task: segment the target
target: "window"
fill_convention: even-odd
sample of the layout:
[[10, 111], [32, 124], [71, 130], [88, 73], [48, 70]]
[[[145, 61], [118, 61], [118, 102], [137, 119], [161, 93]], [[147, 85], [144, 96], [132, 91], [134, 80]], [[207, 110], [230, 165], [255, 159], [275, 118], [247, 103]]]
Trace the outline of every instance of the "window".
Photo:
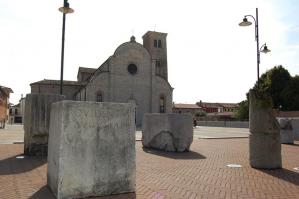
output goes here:
[[162, 96], [160, 96], [159, 107], [160, 111], [159, 109], [160, 113], [165, 113], [165, 98], [162, 94]]
[[128, 72], [132, 75], [136, 74], [137, 72], [137, 66], [134, 64], [129, 64], [127, 70], [128, 68]]
[[154, 40], [154, 47], [156, 47], [157, 49], [158, 43], [157, 45], [157, 40]]
[[103, 102], [103, 96], [101, 91], [98, 91], [96, 95], [96, 102]]
[[155, 64], [156, 66], [156, 75], [162, 75], [162, 71], [161, 64], [160, 60], [156, 60]]
[[9, 114], [12, 115], [12, 109], [9, 109]]
[[158, 40], [158, 48], [162, 48], [161, 40]]
[[19, 114], [18, 113], [18, 110], [16, 108], [15, 110], [15, 115]]

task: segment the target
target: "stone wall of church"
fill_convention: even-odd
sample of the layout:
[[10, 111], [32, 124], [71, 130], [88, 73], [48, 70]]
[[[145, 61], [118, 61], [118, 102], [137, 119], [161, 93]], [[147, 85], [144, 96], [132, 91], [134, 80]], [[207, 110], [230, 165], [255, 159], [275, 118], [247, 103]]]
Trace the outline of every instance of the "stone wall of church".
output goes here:
[[[137, 126], [141, 125], [143, 114], [151, 112], [151, 75], [152, 71], [151, 60], [150, 56], [146, 49], [140, 44], [135, 42], [129, 42], [122, 45], [115, 51], [114, 55], [111, 59], [110, 71], [111, 75], [111, 87], [112, 93], [111, 100], [115, 102], [136, 102], [136, 120]], [[137, 66], [137, 70], [135, 74], [129, 73], [128, 67], [131, 63]]]
[[152, 112], [155, 113], [159, 113], [160, 109], [160, 97], [163, 96], [165, 97], [165, 112], [167, 113], [171, 113], [172, 111], [172, 89], [168, 82], [158, 76], [155, 76], [154, 79], [153, 87], [152, 104]]

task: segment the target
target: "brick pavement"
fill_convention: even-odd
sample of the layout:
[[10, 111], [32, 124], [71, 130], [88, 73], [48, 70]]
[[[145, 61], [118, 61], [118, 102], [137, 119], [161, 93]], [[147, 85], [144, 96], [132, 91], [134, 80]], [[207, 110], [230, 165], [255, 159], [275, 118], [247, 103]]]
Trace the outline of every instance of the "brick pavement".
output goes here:
[[[111, 199], [134, 198], [152, 198], [156, 199], [173, 198], [233, 198], [285, 198], [291, 199], [299, 198], [299, 171], [292, 169], [299, 166], [299, 142], [297, 141], [295, 145], [282, 145], [283, 165], [283, 169], [279, 170], [257, 170], [250, 167], [248, 161], [248, 138], [240, 139], [195, 139], [191, 147], [192, 152], [186, 153], [169, 153], [152, 150], [144, 150], [141, 145], [141, 142], [136, 142], [136, 156], [137, 166], [136, 187], [137, 189], [136, 194], [127, 194], [100, 198]], [[55, 199], [46, 186], [46, 173], [47, 167], [46, 160], [41, 158], [27, 157], [23, 159], [16, 159], [15, 157], [22, 154], [23, 148], [23, 144], [0, 144], [0, 198], [7, 199], [30, 198]], [[229, 168], [225, 166], [230, 163], [241, 164], [243, 168]]]

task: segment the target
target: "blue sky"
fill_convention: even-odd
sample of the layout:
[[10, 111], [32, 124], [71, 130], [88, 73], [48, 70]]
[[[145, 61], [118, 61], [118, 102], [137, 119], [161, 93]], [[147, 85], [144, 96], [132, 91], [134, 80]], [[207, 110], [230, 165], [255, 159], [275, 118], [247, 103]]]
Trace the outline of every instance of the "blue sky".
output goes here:
[[[295, 0], [280, 1], [276, 0], [228, 0], [224, 1], [218, 0], [203, 1], [197, 0], [180, 1], [176, 0], [129, 0], [125, 1], [121, 0], [100, 1], [96, 0], [69, 0], [71, 7], [75, 9], [75, 13], [67, 16], [64, 79], [69, 80], [76, 80], [78, 67], [98, 67], [111, 55], [118, 46], [127, 41], [134, 34], [138, 43], [142, 43], [142, 36], [146, 31], [151, 30], [168, 33], [168, 60], [169, 82], [175, 88], [173, 94], [175, 102], [188, 103], [194, 103], [200, 100], [215, 102], [239, 102], [245, 98], [245, 94], [256, 81], [256, 44], [254, 38], [254, 27], [239, 27], [238, 24], [246, 14], [255, 15], [255, 8], [259, 7], [260, 44], [266, 43], [272, 51], [267, 55], [262, 54], [260, 68], [261, 74], [276, 65], [284, 65], [292, 75], [299, 74], [299, 22], [298, 18], [299, 6]], [[9, 86], [15, 91], [10, 100], [16, 104], [22, 95], [30, 92], [30, 83], [44, 79], [60, 79], [61, 32], [62, 16], [58, 9], [62, 4], [62, 0], [43, 1], [39, 0], [0, 0], [0, 68], [1, 74], [0, 85]]]

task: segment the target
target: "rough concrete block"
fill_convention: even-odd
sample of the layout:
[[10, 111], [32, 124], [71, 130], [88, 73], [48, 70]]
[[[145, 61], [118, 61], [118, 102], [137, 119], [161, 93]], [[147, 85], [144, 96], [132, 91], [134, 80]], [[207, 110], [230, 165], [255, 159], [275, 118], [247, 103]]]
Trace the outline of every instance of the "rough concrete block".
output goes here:
[[193, 127], [192, 118], [191, 114], [176, 114], [172, 113], [166, 114], [154, 113], [152, 114], [145, 114], [143, 118], [142, 127], [142, 143], [144, 147], [154, 148], [156, 149], [168, 151], [176, 151], [180, 152], [185, 151], [189, 151], [190, 146], [193, 140]]
[[280, 130], [281, 144], [294, 144], [294, 133], [292, 127], [292, 120], [285, 118], [277, 118], [277, 120], [280, 126]]
[[292, 126], [294, 135], [294, 139], [297, 140], [299, 140], [299, 118], [293, 118], [292, 121]]
[[280, 137], [273, 134], [251, 133], [249, 136], [249, 149], [250, 163], [252, 167], [262, 169], [272, 169], [281, 168], [282, 164], [281, 159], [281, 148]]
[[49, 131], [50, 115], [51, 107], [52, 103], [63, 100], [65, 96], [53, 94], [27, 94], [25, 103], [24, 130], [24, 154], [29, 155], [37, 155], [46, 156], [48, 149], [48, 139]]
[[278, 123], [273, 113], [272, 108], [273, 106], [271, 97], [262, 92], [254, 90], [250, 90], [249, 95], [249, 100], [250, 104], [249, 111], [249, 128], [250, 132], [249, 139], [249, 147], [250, 165], [255, 168], [266, 169], [270, 169], [281, 168], [282, 164], [281, 154], [280, 133], [280, 128]]
[[81, 198], [93, 196], [101, 196], [135, 191], [135, 173], [136, 169], [135, 162], [135, 106], [131, 104], [85, 102], [64, 101], [53, 104], [51, 114], [49, 143], [48, 160], [48, 185], [54, 194], [58, 199], [73, 198]]

